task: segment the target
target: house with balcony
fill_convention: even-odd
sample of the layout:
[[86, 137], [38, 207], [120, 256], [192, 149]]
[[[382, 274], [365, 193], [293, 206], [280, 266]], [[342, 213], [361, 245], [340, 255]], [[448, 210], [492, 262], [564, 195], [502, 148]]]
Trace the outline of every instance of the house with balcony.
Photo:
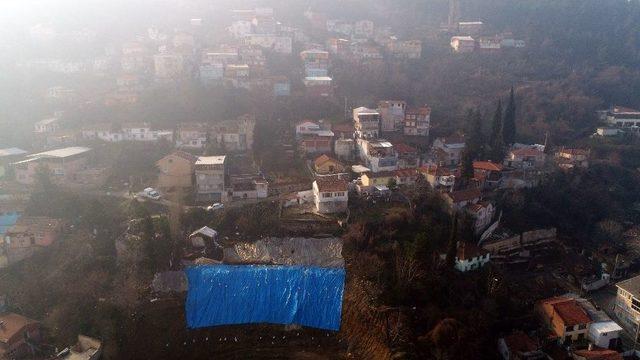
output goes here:
[[323, 177], [317, 177], [313, 183], [313, 191], [315, 207], [317, 212], [322, 214], [347, 212], [348, 204], [348, 185], [347, 181], [337, 176], [327, 176]]
[[490, 161], [474, 161], [473, 164], [474, 174], [474, 178], [479, 184], [481, 188], [485, 188], [494, 189], [500, 186], [503, 179], [503, 170], [504, 168], [502, 164], [494, 163]]
[[541, 300], [535, 304], [535, 312], [542, 323], [551, 336], [556, 339], [559, 344], [565, 345], [569, 345], [577, 341], [586, 341], [589, 326], [592, 320], [584, 309], [578, 303], [574, 298], [563, 296]]
[[185, 123], [178, 126], [176, 137], [176, 147], [186, 149], [202, 149], [207, 146], [208, 138], [208, 127], [206, 124], [194, 123]]
[[614, 307], [614, 312], [621, 325], [629, 332], [635, 333], [640, 325], [640, 275], [623, 281], [616, 284], [617, 292]]
[[508, 152], [503, 164], [508, 167], [522, 169], [535, 168], [539, 168], [544, 165], [546, 156], [544, 152], [544, 149], [538, 146], [522, 146], [524, 147], [513, 148]]
[[562, 169], [567, 170], [577, 168], [587, 168], [589, 165], [590, 150], [586, 149], [572, 148], [564, 148], [564, 147], [555, 153], [555, 159], [557, 166]]
[[381, 119], [381, 132], [388, 132], [399, 131], [402, 127], [403, 122], [405, 118], [405, 112], [407, 105], [405, 101], [395, 100], [383, 100], [378, 102], [378, 105], [377, 109], [380, 115]]
[[443, 190], [447, 192], [452, 191], [455, 185], [455, 175], [449, 168], [441, 166], [433, 165], [428, 165], [419, 168], [418, 170], [419, 172], [431, 186], [431, 187], [435, 189], [439, 189]]
[[394, 148], [398, 155], [398, 166], [400, 169], [411, 168], [417, 168], [420, 164], [420, 155], [418, 149], [403, 142], [393, 143]]
[[194, 168], [196, 185], [196, 200], [200, 202], [222, 202], [226, 201], [226, 185], [227, 171], [226, 156], [202, 156], [197, 158]]
[[404, 135], [411, 136], [423, 136], [425, 137], [429, 135], [430, 125], [430, 120], [431, 108], [427, 106], [416, 108], [410, 108], [406, 110], [404, 120], [404, 124], [403, 131]]
[[364, 107], [361, 107], [353, 109], [353, 118], [355, 130], [355, 134], [357, 138], [366, 139], [374, 139], [379, 137], [381, 130], [381, 116], [378, 111]]

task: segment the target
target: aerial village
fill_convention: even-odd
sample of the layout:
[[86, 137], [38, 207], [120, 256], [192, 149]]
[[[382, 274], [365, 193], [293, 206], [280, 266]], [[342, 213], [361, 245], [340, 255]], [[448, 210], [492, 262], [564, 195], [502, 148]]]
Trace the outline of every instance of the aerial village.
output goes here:
[[[334, 63], [350, 63], [374, 70], [386, 64], [419, 61], [423, 52], [421, 40], [397, 36], [391, 27], [365, 19], [332, 19], [309, 9], [303, 16], [311, 32], [281, 22], [272, 7], [230, 10], [224, 42], [211, 43], [205, 37], [206, 19], [193, 18], [171, 33], [152, 27], [89, 62], [36, 58], [18, 65], [26, 71], [44, 71], [62, 74], [91, 73], [112, 84], [97, 94], [82, 94], [67, 83], [45, 89], [43, 100], [58, 110], [33, 125], [30, 145], [0, 149], [0, 278], [35, 261], [46, 263], [46, 258], [70, 242], [79, 258], [98, 256], [77, 241], [80, 236], [113, 240], [115, 267], [122, 270], [122, 293], [111, 296], [96, 295], [96, 309], [119, 303], [117, 297], [160, 311], [187, 308], [179, 327], [193, 329], [250, 322], [294, 322], [295, 326], [264, 337], [271, 344], [286, 336], [338, 342], [338, 333], [354, 298], [347, 280], [353, 261], [342, 254], [353, 223], [382, 213], [385, 220], [396, 212], [401, 219], [424, 208], [420, 195], [425, 193], [453, 225], [452, 238], [446, 246], [429, 249], [435, 268], [450, 266], [462, 282], [489, 271], [488, 293], [499, 290], [508, 277], [518, 278], [518, 286], [534, 288], [522, 303], [534, 316], [504, 327], [493, 350], [503, 359], [640, 359], [636, 349], [640, 319], [640, 223], [616, 224], [620, 245], [584, 250], [554, 226], [505, 226], [509, 204], [504, 195], [537, 188], [558, 174], [578, 174], [606, 160], [589, 147], [551, 143], [547, 133], [530, 143], [517, 142], [516, 112], [520, 97], [518, 87], [504, 89], [504, 97], [494, 103], [489, 136], [483, 136], [476, 115], [469, 113], [469, 127], [445, 133], [433, 131], [434, 123], [444, 121], [435, 105], [385, 97], [361, 104], [335, 98]], [[164, 127], [152, 123], [108, 119], [77, 122], [78, 103], [93, 102], [109, 108], [136, 104], [149, 88], [171, 87], [187, 78], [206, 88], [221, 88], [265, 94], [276, 101], [297, 96], [310, 101], [344, 101], [344, 116], [298, 117], [288, 124], [280, 121], [278, 131], [261, 126], [262, 114], [248, 113], [208, 122], [179, 121]], [[200, 265], [250, 266], [258, 264], [272, 266], [283, 277], [289, 266], [312, 266], [334, 286], [310, 295], [329, 299], [320, 317], [310, 308], [298, 310], [295, 320], [244, 314], [247, 304], [205, 286], [212, 276], [248, 276], [244, 281], [256, 281], [246, 269], [231, 275], [198, 272]], [[0, 355], [10, 358], [85, 359], [114, 358], [108, 346], [131, 350], [132, 339], [105, 338], [92, 324], [72, 329], [94, 329], [72, 335], [78, 342], [56, 347], [50, 341], [69, 334], [36, 316], [15, 302], [25, 301], [15, 288], [13, 293], [0, 293]], [[461, 21], [459, 1], [451, 1], [448, 21], [441, 30], [451, 42], [444, 44], [455, 57], [480, 52], [520, 51], [526, 43], [509, 33], [491, 33], [480, 20]], [[586, 138], [596, 142], [639, 135], [640, 111], [615, 105], [596, 114], [601, 122]], [[126, 205], [133, 216], [112, 221], [105, 209], [83, 208], [74, 219], [48, 212], [46, 203], [64, 206], [53, 192], [103, 198]], [[257, 334], [229, 335], [219, 328], [215, 334], [186, 332], [154, 351], [178, 351], [192, 341], [230, 344], [264, 341]], [[93, 32], [61, 33], [43, 23], [30, 29], [34, 42], [65, 36], [79, 42], [92, 42]], [[273, 57], [297, 64], [296, 70], [286, 75], [273, 69]], [[133, 274], [144, 266], [152, 268], [149, 283], [131, 286], [143, 277]], [[141, 311], [128, 309], [134, 328], [145, 322]], [[456, 227], [470, 230], [469, 239], [455, 239]], [[274, 171], [267, 160], [274, 157], [285, 166]], [[242, 284], [229, 278], [231, 291], [243, 292]], [[105, 221], [85, 225], [89, 213]], [[152, 244], [170, 239], [174, 241], [165, 249]], [[40, 195], [40, 208], [29, 206]], [[217, 305], [227, 313], [211, 313]], [[399, 331], [387, 323], [386, 332]], [[141, 357], [141, 352], [118, 358]], [[384, 310], [388, 320], [395, 309]], [[141, 334], [136, 341], [149, 340]]]

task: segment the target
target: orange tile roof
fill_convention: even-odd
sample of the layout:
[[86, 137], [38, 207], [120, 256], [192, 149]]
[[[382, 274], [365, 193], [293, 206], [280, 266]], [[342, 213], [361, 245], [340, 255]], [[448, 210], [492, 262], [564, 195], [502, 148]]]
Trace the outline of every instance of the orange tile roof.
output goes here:
[[597, 348], [598, 349], [586, 350], [578, 350], [574, 351], [574, 354], [588, 360], [623, 360], [623, 355], [613, 350]]
[[314, 160], [314, 163], [315, 167], [318, 167], [322, 165], [327, 162], [331, 161], [336, 163], [340, 165], [344, 165], [341, 162], [325, 154], [323, 154]]
[[473, 168], [475, 169], [489, 171], [502, 171], [503, 169], [503, 165], [489, 161], [474, 161], [473, 164]]

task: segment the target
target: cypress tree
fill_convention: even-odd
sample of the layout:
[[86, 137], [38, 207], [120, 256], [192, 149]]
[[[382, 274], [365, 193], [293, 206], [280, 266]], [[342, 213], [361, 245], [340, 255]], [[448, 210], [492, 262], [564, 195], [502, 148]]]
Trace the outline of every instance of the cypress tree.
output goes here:
[[514, 90], [512, 86], [510, 93], [510, 97], [505, 111], [503, 127], [503, 137], [505, 145], [512, 145], [515, 143], [516, 133], [516, 107], [515, 103]]
[[503, 127], [503, 118], [502, 105], [499, 99], [497, 108], [493, 118], [492, 127], [490, 138], [490, 145], [491, 151], [489, 155], [490, 160], [497, 162], [501, 162], [504, 158], [504, 150]]

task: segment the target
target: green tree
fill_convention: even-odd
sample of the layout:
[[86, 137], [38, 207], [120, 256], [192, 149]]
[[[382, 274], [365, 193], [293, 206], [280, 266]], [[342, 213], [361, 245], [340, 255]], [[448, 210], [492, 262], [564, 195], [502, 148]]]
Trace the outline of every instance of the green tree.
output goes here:
[[457, 254], [457, 225], [458, 221], [457, 214], [454, 214], [452, 227], [449, 236], [448, 249], [445, 260], [446, 267], [452, 269], [455, 264], [455, 258]]
[[504, 158], [504, 150], [503, 127], [503, 118], [502, 105], [499, 99], [495, 114], [494, 115], [490, 137], [490, 148], [489, 159], [496, 162], [501, 162]]
[[509, 101], [505, 110], [503, 126], [503, 140], [506, 145], [511, 145], [515, 143], [516, 133], [516, 109], [514, 91], [513, 86], [510, 92], [510, 96]]

